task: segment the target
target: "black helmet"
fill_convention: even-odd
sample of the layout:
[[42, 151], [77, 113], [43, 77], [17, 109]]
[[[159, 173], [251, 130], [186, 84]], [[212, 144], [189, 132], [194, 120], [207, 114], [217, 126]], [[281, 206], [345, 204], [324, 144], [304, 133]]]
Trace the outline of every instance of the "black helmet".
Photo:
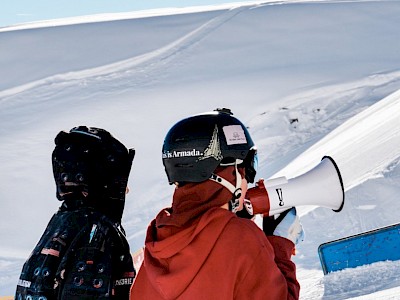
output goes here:
[[256, 148], [248, 131], [241, 121], [234, 117], [229, 109], [224, 108], [193, 116], [182, 120], [177, 123], [170, 129], [165, 138], [162, 151], [163, 163], [170, 183], [201, 182], [209, 179], [215, 170], [219, 165], [225, 166], [239, 162], [239, 168], [242, 164], [246, 169], [246, 179], [250, 182], [254, 182], [254, 178], [256, 173], [254, 162], [256, 158]]
[[57, 198], [62, 201], [66, 201], [71, 207], [76, 206], [91, 207], [107, 215], [118, 222], [121, 218], [124, 207], [127, 183], [135, 151], [132, 149], [128, 150], [123, 144], [116, 139], [107, 131], [103, 129], [83, 126], [79, 126], [70, 130], [69, 133], [62, 131], [56, 136], [55, 141], [56, 146], [53, 152], [52, 157], [53, 172], [57, 189]]

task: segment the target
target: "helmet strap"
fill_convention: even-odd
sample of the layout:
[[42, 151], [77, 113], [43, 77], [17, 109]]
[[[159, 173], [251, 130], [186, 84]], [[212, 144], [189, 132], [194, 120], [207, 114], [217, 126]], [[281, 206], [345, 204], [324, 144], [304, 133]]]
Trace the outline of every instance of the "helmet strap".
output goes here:
[[232, 198], [229, 202], [229, 210], [234, 213], [238, 212], [239, 204], [240, 204], [239, 199], [241, 197], [242, 191], [241, 186], [242, 178], [239, 171], [237, 167], [238, 163], [236, 159], [234, 166], [235, 166], [236, 180], [236, 186], [231, 183], [227, 180], [215, 174], [211, 174], [209, 180], [211, 180], [218, 183], [228, 189], [232, 194]]

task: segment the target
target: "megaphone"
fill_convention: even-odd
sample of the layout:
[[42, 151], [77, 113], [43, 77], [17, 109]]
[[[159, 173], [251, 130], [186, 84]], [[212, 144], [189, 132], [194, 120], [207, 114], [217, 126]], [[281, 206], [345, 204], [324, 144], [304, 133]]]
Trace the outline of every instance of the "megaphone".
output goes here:
[[259, 181], [256, 188], [249, 189], [246, 195], [246, 199], [250, 200], [251, 206], [247, 201], [246, 210], [252, 209], [252, 215], [260, 214], [272, 216], [273, 215], [279, 214], [288, 209], [303, 205], [311, 205], [329, 208], [338, 213], [343, 207], [345, 198], [343, 182], [339, 169], [334, 160], [329, 156], [324, 156], [319, 164], [309, 171], [297, 177], [288, 180], [285, 176], [265, 181]]

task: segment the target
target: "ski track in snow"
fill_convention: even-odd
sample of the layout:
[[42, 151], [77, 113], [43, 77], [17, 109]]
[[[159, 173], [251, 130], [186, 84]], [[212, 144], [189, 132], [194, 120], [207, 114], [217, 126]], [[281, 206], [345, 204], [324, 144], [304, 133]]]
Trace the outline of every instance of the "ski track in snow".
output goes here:
[[112, 92], [128, 86], [145, 86], [152, 83], [153, 78], [159, 77], [163, 70], [167, 69], [169, 64], [178, 59], [182, 60], [181, 56], [187, 51], [198, 43], [209, 34], [247, 8], [246, 6], [221, 11], [221, 14], [215, 17], [178, 39], [156, 50], [125, 60], [115, 63], [85, 70], [56, 75], [2, 91], [0, 91], [0, 103], [15, 95], [23, 96], [20, 93], [30, 93], [32, 89], [37, 93], [46, 94], [45, 90], [55, 91], [59, 86], [64, 92], [69, 88], [74, 88], [77, 86], [103, 86], [109, 81], [112, 85], [112, 91], [108, 83], [107, 88], [108, 92]]
[[[171, 65], [176, 66], [183, 63], [188, 52], [208, 35], [249, 7], [240, 6], [235, 8], [221, 10], [219, 15], [210, 19], [197, 28], [170, 43], [150, 52], [115, 63], [79, 71], [59, 74], [8, 89], [0, 91], [0, 119], [2, 116], [2, 112], [19, 111], [19, 113], [15, 113], [15, 123], [5, 123], [0, 132], [12, 132], [16, 130], [15, 124], [24, 124], [35, 123], [46, 118], [46, 111], [53, 106], [60, 106], [60, 102], [52, 100], [56, 97], [69, 99], [68, 106], [78, 105], [86, 97], [89, 101], [93, 99], [95, 93], [102, 94], [119, 94], [139, 87], [143, 88], [154, 85], [168, 75], [168, 69]], [[35, 110], [36, 114], [29, 114], [29, 118], [26, 118], [26, 110]], [[80, 90], [79, 99], [73, 96]]]

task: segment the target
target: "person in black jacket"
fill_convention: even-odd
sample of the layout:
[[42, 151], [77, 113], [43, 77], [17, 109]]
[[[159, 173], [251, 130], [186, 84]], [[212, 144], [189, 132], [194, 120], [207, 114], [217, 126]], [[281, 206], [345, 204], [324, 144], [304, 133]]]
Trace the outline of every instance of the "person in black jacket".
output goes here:
[[56, 196], [62, 203], [57, 213], [53, 216], [38, 243], [23, 267], [17, 287], [15, 299], [22, 300], [79, 299], [129, 299], [129, 291], [136, 273], [133, 264], [129, 246], [121, 222], [127, 190], [127, 183], [135, 151], [127, 148], [107, 131], [99, 128], [81, 126], [72, 128], [69, 132], [61, 131], [55, 138], [55, 148], [52, 155], [53, 172], [56, 185]]

